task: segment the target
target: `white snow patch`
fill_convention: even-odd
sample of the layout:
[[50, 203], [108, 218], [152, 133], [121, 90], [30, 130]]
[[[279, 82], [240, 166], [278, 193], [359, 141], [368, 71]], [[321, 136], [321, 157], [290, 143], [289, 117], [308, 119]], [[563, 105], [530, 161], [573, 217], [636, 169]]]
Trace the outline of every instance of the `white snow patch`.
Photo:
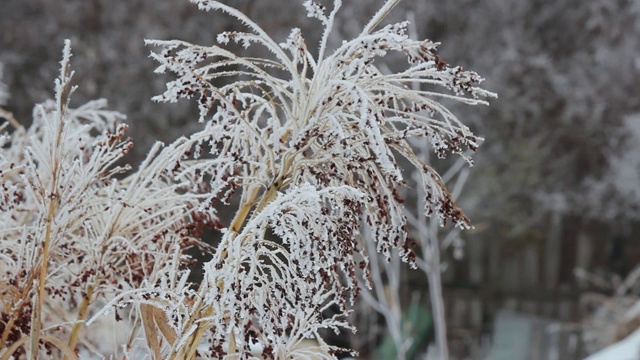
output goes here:
[[637, 330], [624, 339], [597, 352], [584, 359], [585, 360], [636, 360], [640, 359], [640, 329]]

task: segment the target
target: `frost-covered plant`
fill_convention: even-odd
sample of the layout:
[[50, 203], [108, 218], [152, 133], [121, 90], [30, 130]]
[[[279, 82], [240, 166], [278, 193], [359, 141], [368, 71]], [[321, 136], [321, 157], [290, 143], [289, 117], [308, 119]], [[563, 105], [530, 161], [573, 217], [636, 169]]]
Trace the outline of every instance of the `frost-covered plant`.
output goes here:
[[[206, 337], [211, 357], [235, 353], [249, 358], [254, 344], [260, 343], [261, 356], [282, 358], [303, 356], [293, 350], [297, 342], [310, 337], [317, 338], [326, 357], [339, 350], [323, 343], [318, 330], [350, 328], [345, 316], [357, 293], [357, 268], [363, 269], [368, 278], [368, 256], [359, 233], [363, 225], [371, 229], [378, 251], [388, 256], [395, 247], [406, 262], [415, 265], [411, 242], [407, 238], [406, 219], [398, 191], [404, 174], [396, 159], [399, 155], [419, 170], [426, 196], [424, 212], [464, 228], [470, 225], [436, 172], [415, 155], [407, 138], [425, 137], [439, 157], [476, 149], [478, 138], [437, 100], [450, 99], [475, 105], [486, 103], [478, 98], [493, 95], [475, 86], [482, 79], [475, 73], [445, 64], [435, 53], [438, 43], [412, 40], [406, 34], [407, 22], [377, 27], [398, 1], [387, 1], [355, 39], [345, 42], [328, 55], [327, 42], [341, 1], [335, 1], [331, 11], [312, 1], [303, 2], [309, 14], [325, 26], [316, 57], [309, 50], [299, 29], [293, 29], [287, 41], [279, 44], [249, 18], [233, 8], [215, 1], [193, 0], [201, 9], [222, 11], [240, 20], [249, 30], [219, 33], [219, 45], [199, 46], [176, 40], [146, 42], [163, 49], [151, 56], [159, 62], [158, 73], [171, 72], [178, 76], [156, 100], [173, 102], [183, 98], [196, 98], [205, 129], [186, 140], [185, 155], [195, 158], [176, 165], [176, 177], [190, 175], [209, 182], [211, 201], [228, 199], [228, 192], [242, 191], [240, 207], [204, 270], [205, 276], [194, 305], [170, 315], [179, 336], [168, 354], [175, 356], [186, 348], [189, 356]], [[410, 65], [402, 71], [385, 74], [374, 65], [392, 51], [406, 55]], [[264, 46], [273, 56], [268, 58], [241, 57], [223, 48], [230, 42]], [[321, 312], [331, 306], [339, 309], [336, 315], [324, 319]], [[412, 90], [409, 85], [416, 82], [427, 86], [432, 90]], [[231, 77], [230, 85], [215, 85]]]
[[[102, 110], [103, 102], [93, 102], [74, 110], [68, 107], [70, 93], [69, 46], [65, 47], [61, 74], [56, 83], [56, 100], [36, 107], [33, 126], [2, 136], [0, 164], [2, 171], [0, 270], [3, 276], [1, 353], [4, 358], [24, 353], [34, 359], [43, 348], [74, 359], [74, 350], [94, 348], [81, 334], [107, 313], [129, 308], [133, 329], [122, 349], [129, 358], [141, 356], [136, 347], [143, 338], [146, 350], [158, 359], [225, 358], [334, 358], [339, 348], [326, 344], [319, 331], [353, 329], [346, 318], [357, 295], [360, 268], [369, 287], [369, 254], [360, 230], [370, 231], [376, 250], [388, 258], [394, 248], [409, 265], [416, 266], [399, 189], [404, 183], [398, 156], [418, 170], [425, 193], [425, 214], [466, 229], [470, 224], [436, 172], [412, 151], [408, 138], [424, 138], [440, 158], [455, 152], [471, 162], [464, 151], [475, 151], [479, 139], [437, 100], [454, 100], [473, 105], [487, 103], [479, 98], [494, 95], [475, 86], [482, 80], [476, 73], [447, 65], [436, 56], [437, 42], [411, 40], [406, 34], [407, 22], [378, 27], [398, 0], [388, 0], [365, 26], [361, 34], [330, 52], [326, 45], [341, 1], [336, 0], [331, 11], [312, 1], [303, 2], [310, 16], [320, 21], [324, 28], [317, 55], [309, 51], [300, 31], [295, 28], [281, 45], [239, 11], [216, 1], [193, 0], [201, 9], [223, 11], [247, 26], [247, 32], [225, 32], [218, 35], [219, 45], [199, 46], [180, 41], [147, 41], [162, 49], [151, 56], [159, 62], [158, 72], [171, 72], [177, 76], [155, 100], [173, 102], [183, 98], [197, 98], [203, 129], [164, 147], [158, 143], [137, 170], [123, 177], [128, 168], [115, 164], [130, 147], [119, 114]], [[237, 192], [240, 199], [238, 210], [211, 251], [212, 259], [204, 265], [204, 280], [197, 286], [188, 282], [184, 249], [198, 243], [197, 232], [203, 226], [216, 226], [215, 206], [230, 203]], [[264, 46], [273, 56], [265, 58], [238, 56], [223, 47], [230, 42]], [[389, 53], [405, 54], [410, 64], [403, 70], [386, 74], [374, 65]], [[300, 344], [313, 337], [319, 345], [309, 348]], [[429, 90], [412, 90], [411, 83], [421, 83]]]
[[69, 107], [70, 97], [75, 89], [70, 83], [72, 74], [69, 68], [70, 45], [66, 42], [60, 75], [55, 84], [55, 99], [36, 106], [33, 115], [33, 123], [28, 129], [19, 126], [10, 133], [7, 128], [8, 122], [2, 125], [3, 133], [0, 140], [0, 358], [38, 358], [38, 353], [64, 354], [65, 358], [77, 358], [74, 348], [93, 349], [97, 344], [90, 343], [84, 334], [93, 330], [84, 326], [86, 319], [116, 296], [138, 288], [159, 286], [176, 274], [176, 269], [187, 261], [184, 250], [199, 242], [194, 235], [194, 226], [208, 218], [215, 222], [214, 214], [195, 213], [199, 195], [192, 191], [190, 182], [176, 183], [162, 170], [173, 162], [157, 145], [134, 174], [122, 177], [129, 167], [115, 164], [128, 152], [133, 144], [123, 136], [127, 127], [121, 121], [125, 117], [117, 112], [104, 110], [105, 100], [93, 101], [74, 109]]
[[[404, 271], [398, 258], [392, 258], [388, 261], [382, 261], [380, 256], [370, 256], [371, 277], [373, 284], [373, 292], [363, 292], [361, 308], [363, 318], [362, 323], [377, 322], [377, 318], [367, 319], [372, 310], [385, 320], [382, 334], [388, 335], [394, 347], [380, 348], [376, 350], [388, 356], [392, 352], [397, 359], [412, 358], [411, 354], [418, 348], [425, 339], [420, 338], [418, 327], [424, 325], [416, 319], [408, 317], [408, 313], [416, 309], [427, 289], [411, 289], [411, 302], [402, 299], [409, 276], [408, 272]], [[419, 250], [415, 260], [417, 267], [424, 272], [428, 283], [428, 294], [430, 305], [430, 317], [433, 323], [435, 346], [429, 346], [428, 358], [443, 360], [449, 359], [448, 348], [446, 319], [442, 291], [441, 275], [447, 267], [440, 255], [453, 247], [454, 258], [459, 259], [463, 254], [463, 243], [459, 236], [462, 229], [456, 227], [445, 229], [440, 226], [438, 219], [434, 217], [428, 218], [419, 215], [424, 207], [422, 199], [414, 199], [407, 204], [406, 213], [409, 231]], [[469, 174], [469, 169], [465, 167], [465, 159], [459, 158], [443, 173], [442, 178], [444, 183], [453, 185], [452, 196], [456, 197], [460, 194]], [[429, 165], [430, 145], [417, 139], [411, 139], [412, 146], [425, 162]], [[366, 245], [370, 254], [375, 254], [375, 245], [373, 239], [368, 238], [369, 233], [365, 232]], [[408, 184], [420, 183], [420, 171], [414, 171]], [[366, 332], [370, 336], [380, 336], [379, 330], [370, 325]], [[405, 188], [405, 194], [416, 190], [409, 188]], [[412, 204], [416, 208], [411, 210]]]

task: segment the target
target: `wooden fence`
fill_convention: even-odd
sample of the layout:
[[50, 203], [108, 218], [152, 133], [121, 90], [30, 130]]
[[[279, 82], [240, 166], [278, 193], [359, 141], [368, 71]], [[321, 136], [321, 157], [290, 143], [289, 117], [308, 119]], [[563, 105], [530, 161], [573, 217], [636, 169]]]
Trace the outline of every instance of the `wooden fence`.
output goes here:
[[530, 241], [520, 239], [507, 241], [468, 238], [466, 244], [466, 256], [464, 260], [453, 264], [443, 275], [444, 291], [452, 355], [456, 358], [483, 359], [493, 355], [489, 352], [490, 344], [496, 340], [498, 321], [505, 311], [514, 316], [530, 316], [529, 321], [532, 325], [531, 336], [539, 338], [531, 343], [541, 348], [550, 347], [555, 342], [556, 354], [552, 355], [532, 352], [528, 359], [566, 359], [581, 359], [583, 354], [580, 341], [580, 323], [585, 313], [579, 302], [583, 294], [595, 288], [587, 281], [575, 276], [575, 270], [579, 268], [606, 278], [618, 274], [623, 276], [640, 262], [640, 243], [632, 241], [633, 229], [625, 234], [614, 231], [606, 223], [590, 222], [586, 223], [578, 217], [571, 217], [551, 214], [547, 222], [548, 227], [540, 232], [543, 236], [537, 238], [533, 236]]

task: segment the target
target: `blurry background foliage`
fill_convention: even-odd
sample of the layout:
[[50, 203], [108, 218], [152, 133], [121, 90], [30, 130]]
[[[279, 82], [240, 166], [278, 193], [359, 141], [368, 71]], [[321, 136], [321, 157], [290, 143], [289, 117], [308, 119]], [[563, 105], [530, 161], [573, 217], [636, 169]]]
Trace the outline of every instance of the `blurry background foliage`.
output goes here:
[[[640, 36], [640, 2], [632, 0], [525, 0], [452, 0], [446, 1], [404, 0], [388, 22], [412, 16], [419, 37], [441, 42], [440, 56], [446, 62], [473, 70], [488, 79], [482, 86], [501, 95], [486, 108], [473, 108], [451, 104], [454, 113], [486, 140], [475, 157], [470, 182], [461, 196], [461, 204], [477, 228], [462, 235], [466, 241], [466, 255], [460, 262], [445, 254], [450, 269], [445, 273], [445, 300], [453, 329], [468, 329], [473, 336], [489, 331], [497, 310], [504, 307], [565, 320], [580, 321], [586, 313], [550, 306], [545, 294], [562, 293], [576, 306], [582, 293], [594, 287], [573, 275], [577, 267], [607, 278], [626, 275], [640, 260], [640, 225]], [[238, 28], [227, 16], [202, 12], [185, 0], [68, 0], [4, 0], [0, 6], [0, 63], [4, 63], [4, 80], [12, 94], [6, 106], [22, 123], [29, 121], [33, 104], [47, 99], [56, 72], [63, 39], [70, 38], [74, 47], [75, 83], [81, 86], [74, 99], [77, 105], [93, 98], [108, 98], [110, 108], [127, 114], [136, 146], [128, 160], [135, 165], [156, 139], [168, 141], [197, 128], [195, 109], [187, 101], [176, 104], [153, 104], [149, 99], [163, 90], [167, 78], [155, 74], [142, 39], [180, 39], [204, 45], [213, 44], [215, 33]], [[279, 41], [285, 40], [291, 27], [301, 27], [309, 45], [318, 42], [317, 23], [305, 17], [303, 7], [288, 0], [227, 0], [257, 22]], [[367, 0], [345, 0], [333, 44], [356, 35], [378, 6]], [[470, 289], [483, 289], [478, 320], [457, 320], [456, 293]], [[262, 50], [253, 46], [249, 52]]]

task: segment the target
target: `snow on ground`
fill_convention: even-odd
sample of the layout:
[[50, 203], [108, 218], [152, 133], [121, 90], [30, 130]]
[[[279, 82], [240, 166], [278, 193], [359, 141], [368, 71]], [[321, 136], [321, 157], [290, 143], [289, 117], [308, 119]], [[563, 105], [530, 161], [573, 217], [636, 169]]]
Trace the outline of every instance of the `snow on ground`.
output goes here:
[[597, 352], [584, 359], [585, 360], [640, 360], [640, 328], [624, 339]]

